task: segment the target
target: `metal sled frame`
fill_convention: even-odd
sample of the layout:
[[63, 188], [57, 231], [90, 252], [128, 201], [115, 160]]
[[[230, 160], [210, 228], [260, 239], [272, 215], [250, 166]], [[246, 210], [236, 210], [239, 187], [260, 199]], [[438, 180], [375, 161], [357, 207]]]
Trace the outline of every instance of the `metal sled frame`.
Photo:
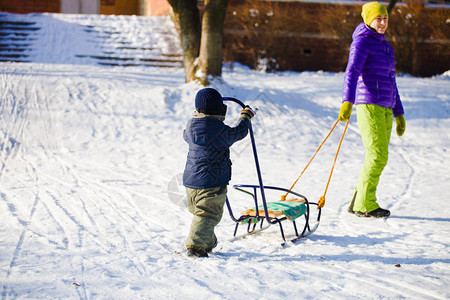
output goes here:
[[[259, 230], [267, 229], [271, 224], [278, 224], [280, 228], [282, 239], [286, 241], [285, 235], [282, 224], [282, 222], [288, 219], [284, 215], [273, 217], [269, 212], [266, 199], [265, 190], [276, 190], [291, 194], [304, 200], [306, 207], [306, 211], [304, 214], [305, 224], [301, 232], [299, 234], [295, 220], [292, 221], [296, 237], [292, 241], [294, 242], [299, 239], [305, 238], [314, 232], [319, 226], [321, 214], [321, 209], [318, 208], [317, 217], [315, 223], [312, 227], [310, 223], [311, 210], [311, 206], [317, 206], [317, 203], [309, 202], [305, 196], [285, 188], [270, 186], [264, 186], [261, 173], [252, 126], [250, 121], [249, 127], [249, 131], [258, 179], [259, 185], [248, 185], [240, 184], [232, 186], [236, 189], [252, 196], [255, 209], [255, 216], [243, 215], [236, 218], [233, 213], [228, 197], [226, 199], [226, 204], [231, 218], [236, 224], [234, 232], [234, 236], [236, 236], [239, 225], [244, 221], [249, 221], [247, 231], [248, 234], [258, 231], [256, 228], [257, 223], [261, 221]], [[245, 108], [245, 104], [236, 98], [228, 97], [223, 97], [223, 101], [231, 101], [237, 103], [243, 108]], [[260, 213], [258, 208], [261, 204], [263, 206], [264, 214]], [[267, 228], [263, 226], [264, 219], [268, 224]], [[246, 190], [244, 189], [251, 189], [253, 193]], [[258, 193], [262, 197], [258, 198]]]

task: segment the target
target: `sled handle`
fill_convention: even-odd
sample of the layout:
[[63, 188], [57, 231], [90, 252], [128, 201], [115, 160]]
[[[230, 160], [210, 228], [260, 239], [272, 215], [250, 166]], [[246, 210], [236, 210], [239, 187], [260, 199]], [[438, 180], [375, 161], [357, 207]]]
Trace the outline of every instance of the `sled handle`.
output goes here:
[[243, 108], [245, 108], [245, 104], [241, 101], [235, 98], [231, 97], [222, 97], [222, 99], [226, 101], [230, 101], [234, 102], [238, 104]]
[[[259, 186], [260, 187], [260, 191], [264, 206], [265, 215], [269, 217], [269, 214], [266, 203], [266, 199], [265, 194], [260, 167], [257, 153], [256, 149], [256, 145], [253, 131], [251, 123], [251, 121], [249, 121], [249, 131], [255, 163]], [[246, 105], [241, 101], [235, 98], [231, 97], [223, 97], [221, 98], [225, 101], [230, 101], [234, 102], [238, 104], [244, 109]], [[267, 221], [271, 224], [275, 224], [276, 222], [271, 221], [271, 219], [267, 217]]]

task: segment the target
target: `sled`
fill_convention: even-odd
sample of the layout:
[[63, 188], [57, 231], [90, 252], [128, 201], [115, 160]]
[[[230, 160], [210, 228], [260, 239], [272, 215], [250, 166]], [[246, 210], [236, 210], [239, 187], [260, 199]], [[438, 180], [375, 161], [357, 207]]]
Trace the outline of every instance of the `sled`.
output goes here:
[[[254, 185], [244, 184], [237, 184], [232, 187], [246, 195], [251, 200], [252, 204], [250, 208], [244, 210], [235, 216], [228, 195], [226, 199], [226, 205], [231, 218], [236, 223], [233, 236], [236, 237], [239, 226], [245, 226], [246, 228], [244, 235], [251, 234], [261, 231], [268, 228], [272, 225], [278, 224], [283, 241], [286, 242], [286, 235], [282, 223], [286, 221], [292, 223], [294, 238], [290, 241], [295, 242], [312, 234], [316, 231], [319, 225], [321, 216], [321, 210], [325, 203], [325, 196], [340, 146], [349, 122], [348, 120], [342, 135], [325, 191], [324, 195], [320, 198], [318, 202], [311, 202], [303, 195], [297, 192], [293, 191], [293, 188], [333, 130], [339, 121], [337, 120], [330, 132], [295, 182], [289, 189], [280, 187], [264, 185], [259, 164], [254, 135], [251, 123], [249, 125], [249, 132], [258, 180], [258, 184]], [[238, 99], [230, 97], [223, 97], [223, 101], [231, 101], [237, 103], [244, 109], [246, 105]], [[270, 193], [275, 196], [271, 199], [275, 200], [277, 194], [280, 199], [275, 201], [268, 201], [267, 195]], [[302, 220], [302, 226], [298, 229], [297, 222]], [[279, 195], [280, 192], [284, 194], [280, 198]]]

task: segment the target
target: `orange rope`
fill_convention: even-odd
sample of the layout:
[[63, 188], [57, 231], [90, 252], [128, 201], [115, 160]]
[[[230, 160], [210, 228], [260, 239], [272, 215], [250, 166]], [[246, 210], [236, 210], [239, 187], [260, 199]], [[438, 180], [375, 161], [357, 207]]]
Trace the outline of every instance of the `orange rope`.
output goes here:
[[[301, 177], [312, 161], [325, 142], [331, 134], [335, 128], [339, 121], [339, 118], [334, 124], [328, 134], [322, 142], [316, 151], [307, 164], [301, 173], [290, 188], [289, 191], [291, 191]], [[289, 193], [290, 192], [286, 192], [286, 194], [281, 196], [281, 201], [285, 201], [287, 196]], [[348, 121], [347, 124], [348, 126]]]
[[337, 158], [342, 142], [348, 126], [350, 119], [348, 119], [342, 135], [339, 143], [338, 148], [335, 155], [334, 160], [330, 173], [328, 180], [323, 196], [321, 196], [318, 202], [318, 206], [317, 209], [321, 209], [325, 204], [325, 196], [327, 192], [328, 188], [332, 175]]

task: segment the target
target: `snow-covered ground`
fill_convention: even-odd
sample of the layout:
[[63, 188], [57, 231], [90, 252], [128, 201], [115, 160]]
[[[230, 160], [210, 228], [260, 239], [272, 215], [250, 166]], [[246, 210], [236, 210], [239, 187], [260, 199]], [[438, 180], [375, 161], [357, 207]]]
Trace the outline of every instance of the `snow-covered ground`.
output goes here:
[[[33, 63], [0, 63], [0, 293], [2, 299], [241, 299], [450, 299], [450, 203], [447, 198], [450, 180], [450, 82], [448, 74], [426, 79], [400, 75], [397, 79], [406, 114], [406, 134], [399, 139], [393, 132], [388, 165], [382, 176], [378, 192], [380, 206], [392, 210], [389, 219], [361, 219], [346, 212], [364, 156], [355, 115], [351, 121], [338, 158], [318, 230], [308, 238], [282, 247], [279, 229], [274, 226], [256, 235], [233, 239], [234, 224], [226, 212], [217, 229], [220, 244], [208, 259], [189, 259], [183, 251], [183, 244], [192, 218], [185, 207], [184, 190], [180, 182], [188, 147], [182, 138], [182, 132], [194, 108], [194, 96], [200, 86], [184, 83], [183, 69], [104, 67], [93, 63], [77, 64], [67, 56], [67, 61], [54, 63], [41, 57]], [[232, 70], [224, 68], [223, 81], [213, 85], [225, 96], [236, 97], [260, 109], [253, 122], [257, 148], [265, 184], [289, 188], [338, 117], [343, 73], [316, 72], [265, 74], [238, 67]], [[344, 126], [340, 124], [294, 189], [315, 202], [323, 194], [339, 138]], [[232, 183], [257, 183], [249, 137], [232, 147], [233, 173]], [[68, 21], [64, 30], [56, 26], [45, 27], [48, 35], [78, 37]], [[230, 188], [229, 197], [236, 210], [249, 207], [249, 200]], [[226, 123], [235, 124], [239, 111], [237, 105], [230, 103]], [[95, 23], [95, 16], [67, 16], [68, 20], [83, 20], [84, 24]], [[61, 39], [46, 38], [48, 48], [59, 49]], [[121, 18], [128, 33], [139, 29], [135, 22], [128, 26]], [[286, 222], [285, 229], [292, 236], [292, 230]]]

